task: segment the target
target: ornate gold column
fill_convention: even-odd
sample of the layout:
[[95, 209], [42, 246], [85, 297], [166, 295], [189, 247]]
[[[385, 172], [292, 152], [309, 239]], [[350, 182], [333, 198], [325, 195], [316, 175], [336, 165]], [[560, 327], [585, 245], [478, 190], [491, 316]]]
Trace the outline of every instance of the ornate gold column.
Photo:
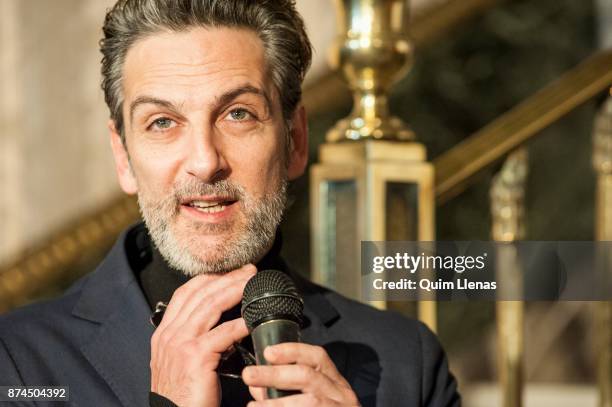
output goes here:
[[[360, 242], [390, 240], [434, 240], [434, 226], [433, 166], [426, 159], [425, 147], [414, 140], [414, 135], [399, 119], [391, 116], [388, 109], [387, 93], [392, 84], [408, 70], [412, 56], [412, 49], [407, 38], [408, 4], [402, 0], [336, 0], [339, 35], [331, 53], [333, 67], [342, 71], [354, 95], [354, 107], [350, 116], [340, 121], [327, 133], [327, 142], [319, 146], [319, 163], [312, 166], [310, 176], [313, 279], [355, 299], [361, 299]], [[435, 329], [435, 303], [427, 301], [419, 305], [419, 315], [431, 328]], [[380, 308], [386, 308], [386, 301], [373, 303]]]
[[[523, 239], [525, 234], [524, 217], [524, 207], [525, 185], [528, 167], [528, 157], [526, 149], [522, 148], [509, 155], [500, 173], [495, 176], [491, 187], [492, 235], [494, 240], [508, 243]], [[524, 303], [520, 301], [496, 301], [498, 348], [498, 375], [502, 393], [503, 407], [518, 407], [522, 406], [524, 327]], [[516, 247], [509, 243], [498, 248], [496, 255], [497, 279], [500, 284], [500, 289], [507, 292], [499, 294], [504, 298], [517, 297], [523, 290], [523, 282]]]
[[[597, 176], [595, 207], [595, 239], [603, 241], [612, 241], [612, 98], [609, 97], [596, 119], [593, 137], [593, 163]], [[596, 354], [598, 358], [597, 374], [600, 398], [599, 407], [612, 407], [612, 302], [595, 302], [594, 309], [596, 336]], [[602, 264], [601, 271], [609, 274], [603, 278], [612, 279], [612, 263], [610, 253], [604, 253], [599, 260]]]

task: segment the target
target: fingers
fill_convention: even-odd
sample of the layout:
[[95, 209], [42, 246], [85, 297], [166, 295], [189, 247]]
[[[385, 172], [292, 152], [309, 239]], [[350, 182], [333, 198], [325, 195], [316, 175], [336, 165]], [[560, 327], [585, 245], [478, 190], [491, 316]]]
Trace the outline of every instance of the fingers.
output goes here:
[[324, 348], [318, 346], [301, 343], [288, 342], [266, 347], [264, 351], [264, 356], [269, 363], [275, 365], [279, 365], [296, 364], [309, 366], [315, 370], [321, 372], [335, 382], [348, 386], [347, 382], [338, 371], [334, 363], [332, 362]]
[[281, 366], [256, 366], [246, 367], [243, 371], [242, 376], [245, 383], [250, 386], [263, 387], [272, 387], [285, 390], [299, 390], [305, 393], [324, 394], [329, 398], [339, 401], [345, 398], [346, 388], [339, 386], [328, 377], [320, 372], [315, 371], [312, 367], [304, 365], [283, 365]]
[[[202, 300], [207, 298], [213, 293], [222, 293], [229, 287], [236, 287], [235, 292], [243, 289], [247, 282], [256, 272], [256, 268], [251, 263], [229, 273], [221, 275], [200, 275], [193, 278], [175, 291], [160, 324], [160, 328], [164, 329], [171, 324], [178, 326], [182, 326], [194, 310], [200, 306]], [[239, 302], [237, 299], [232, 306]], [[236, 300], [235, 295], [231, 300]]]
[[[338, 371], [323, 347], [299, 343], [283, 343], [267, 347], [264, 351], [264, 356], [271, 365], [250, 366], [244, 369], [242, 373], [243, 381], [248, 385], [253, 396], [259, 404], [252, 404], [256, 406], [272, 406], [299, 405], [317, 406], [321, 405], [330, 406], [340, 405], [347, 406], [358, 406], [359, 402], [354, 392], [348, 383]], [[303, 393], [299, 395], [285, 397], [275, 400], [264, 400], [264, 393], [260, 390], [265, 387], [270, 387], [285, 390], [298, 390]]]
[[238, 342], [249, 334], [246, 324], [243, 318], [240, 318], [225, 322], [198, 338], [198, 342], [208, 351], [221, 354], [223, 352], [236, 342]]
[[171, 322], [175, 320], [180, 314], [183, 309], [185, 304], [193, 293], [201, 291], [201, 288], [221, 278], [221, 275], [203, 274], [192, 278], [186, 283], [174, 291], [173, 295], [164, 313], [164, 316], [158, 328], [163, 328]]
[[193, 338], [211, 329], [219, 320], [222, 313], [240, 302], [243, 289], [247, 282], [256, 273], [256, 268], [252, 265], [248, 265], [241, 268], [211, 280], [210, 278], [199, 278], [208, 276], [198, 276], [183, 285], [174, 294], [160, 325], [155, 332], [152, 344], [157, 345], [156, 334], [172, 337], [179, 336], [186, 338]]
[[196, 307], [189, 313], [185, 319], [175, 321], [176, 326], [181, 326], [181, 334], [194, 337], [200, 335], [205, 332], [207, 332], [217, 324], [221, 317], [222, 313], [230, 309], [240, 302], [242, 298], [244, 287], [249, 279], [242, 279], [233, 284], [222, 288], [218, 291], [203, 296], [199, 301]]
[[[191, 344], [202, 335], [210, 330], [218, 321], [222, 312], [239, 303], [244, 286], [250, 277], [255, 274], [256, 268], [252, 265], [248, 265], [224, 275], [212, 276], [203, 275], [195, 277], [183, 285], [175, 292], [162, 320], [159, 326], [155, 331], [151, 340], [151, 348], [152, 356], [164, 354], [164, 349], [168, 347], [180, 347], [186, 344]], [[247, 334], [243, 330], [238, 334], [229, 336], [230, 339], [235, 337], [242, 338]], [[161, 362], [158, 357], [153, 357], [153, 367], [158, 367]], [[227, 347], [233, 343], [231, 341]], [[228, 328], [224, 327], [221, 331]]]
[[152, 353], [151, 366], [153, 373], [162, 370], [166, 372], [170, 372], [170, 366], [174, 365], [179, 368], [189, 363], [196, 362], [202, 364], [208, 364], [211, 366], [210, 370], [213, 371], [217, 365], [222, 353], [232, 346], [235, 342], [239, 342], [243, 338], [248, 335], [248, 330], [243, 318], [237, 319], [225, 322], [212, 330], [196, 338], [184, 339], [180, 340], [167, 334], [163, 334], [159, 335], [156, 341], [156, 347], [152, 347]]
[[311, 394], [300, 394], [274, 399], [252, 401], [247, 404], [247, 407], [296, 407], [329, 406], [334, 407], [344, 405], [342, 404], [330, 399]]
[[179, 405], [219, 405], [219, 381], [217, 370], [222, 353], [249, 334], [245, 321], [241, 318], [228, 321], [216, 326], [223, 312], [230, 309], [241, 301], [243, 288], [256, 271], [254, 265], [248, 265], [223, 275], [203, 275], [195, 277], [183, 285], [174, 293], [161, 322], [151, 338], [151, 390], [165, 396]]

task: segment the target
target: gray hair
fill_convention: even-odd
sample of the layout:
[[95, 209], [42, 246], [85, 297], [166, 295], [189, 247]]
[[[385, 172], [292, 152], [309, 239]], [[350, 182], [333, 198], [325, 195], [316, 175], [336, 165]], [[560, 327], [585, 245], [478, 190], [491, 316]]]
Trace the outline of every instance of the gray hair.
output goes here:
[[185, 31], [195, 27], [230, 27], [253, 29], [263, 43], [268, 72], [279, 94], [283, 116], [288, 131], [290, 124], [290, 120], [301, 98], [301, 86], [304, 76], [310, 65], [312, 56], [312, 47], [305, 30], [303, 21], [295, 7], [295, 0], [120, 0], [106, 14], [103, 29], [104, 37], [100, 42], [100, 49], [103, 55], [102, 64], [102, 87], [109, 110], [117, 130], [125, 143], [124, 120], [122, 112], [123, 102], [122, 73], [124, 62], [129, 48], [138, 40], [157, 33], [170, 31], [177, 32]]

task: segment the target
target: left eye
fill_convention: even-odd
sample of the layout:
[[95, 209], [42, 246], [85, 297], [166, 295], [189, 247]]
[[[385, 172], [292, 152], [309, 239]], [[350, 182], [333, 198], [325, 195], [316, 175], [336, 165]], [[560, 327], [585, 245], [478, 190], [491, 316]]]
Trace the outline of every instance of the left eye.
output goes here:
[[235, 109], [231, 111], [230, 111], [229, 115], [232, 120], [237, 121], [243, 121], [247, 120], [252, 117], [251, 113], [245, 109], [238, 108], [240, 109]]

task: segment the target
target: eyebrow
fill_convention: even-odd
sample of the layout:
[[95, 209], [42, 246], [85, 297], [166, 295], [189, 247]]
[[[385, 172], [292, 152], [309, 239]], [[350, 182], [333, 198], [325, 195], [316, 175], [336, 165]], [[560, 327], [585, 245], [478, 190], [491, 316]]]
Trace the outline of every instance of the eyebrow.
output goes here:
[[223, 94], [216, 98], [215, 106], [221, 107], [229, 103], [233, 100], [239, 96], [243, 94], [254, 94], [260, 96], [265, 100], [266, 108], [269, 111], [271, 107], [271, 101], [267, 93], [263, 90], [253, 86], [249, 85], [244, 85], [229, 91]]
[[[240, 95], [249, 93], [261, 96], [265, 100], [266, 108], [269, 111], [271, 107], [271, 103], [270, 98], [265, 91], [256, 87], [249, 85], [245, 85], [228, 91], [221, 95], [216, 97], [214, 104], [217, 109], [229, 103]], [[176, 106], [173, 102], [155, 97], [146, 95], [144, 95], [136, 98], [130, 105], [130, 122], [133, 122], [133, 116], [136, 109], [139, 105], [151, 104], [166, 108], [178, 114], [180, 110], [180, 106]]]
[[176, 113], [178, 113], [179, 110], [172, 102], [154, 97], [143, 95], [145, 96], [140, 96], [133, 101], [130, 105], [130, 123], [134, 122], [133, 121], [133, 116], [135, 111], [138, 106], [148, 104], [152, 104], [169, 109]]

